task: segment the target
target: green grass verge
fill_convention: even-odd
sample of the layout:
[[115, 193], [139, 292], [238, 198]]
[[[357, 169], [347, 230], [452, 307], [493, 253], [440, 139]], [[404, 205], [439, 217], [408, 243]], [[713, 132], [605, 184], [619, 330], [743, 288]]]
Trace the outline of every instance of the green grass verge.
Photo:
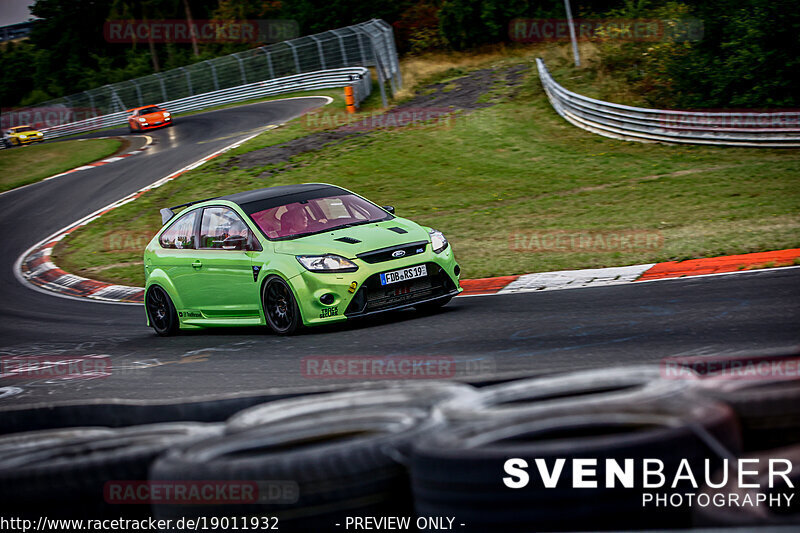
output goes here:
[[[532, 65], [520, 92], [497, 105], [454, 119], [447, 128], [436, 125], [382, 131], [294, 158], [289, 168], [271, 178], [259, 177], [266, 168], [224, 168], [231, 156], [306, 134], [304, 123], [296, 121], [279, 130], [267, 132], [233, 152], [191, 172], [69, 235], [56, 247], [55, 262], [69, 272], [120, 283], [142, 285], [141, 253], [145, 242], [160, 228], [158, 208], [212, 195], [282, 184], [323, 181], [350, 188], [382, 205], [395, 204], [398, 214], [444, 231], [452, 243], [467, 278], [567, 269], [593, 268], [800, 247], [800, 151], [644, 144], [607, 139], [578, 129], [563, 121], [550, 107]], [[660, 245], [646, 249], [613, 251], [591, 250], [551, 253], [516, 250], [509, 238], [516, 232], [537, 235], [555, 230], [616, 232], [643, 230], [659, 236]], [[570, 69], [566, 60], [547, 60], [555, 78], [573, 90], [602, 95], [614, 87], [613, 80], [601, 83], [586, 73]], [[530, 59], [517, 57], [491, 63], [501, 65]]]
[[100, 159], [115, 153], [121, 147], [121, 141], [114, 139], [95, 139], [83, 141], [71, 141], [39, 144], [0, 150], [0, 192], [36, 182], [48, 177]]

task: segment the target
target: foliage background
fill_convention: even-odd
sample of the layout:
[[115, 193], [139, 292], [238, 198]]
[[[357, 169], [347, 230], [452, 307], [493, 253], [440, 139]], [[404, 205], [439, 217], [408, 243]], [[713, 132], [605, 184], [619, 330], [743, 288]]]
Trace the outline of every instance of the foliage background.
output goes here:
[[[190, 44], [109, 44], [103, 38], [103, 22], [115, 19], [184, 19], [188, 4], [194, 19], [296, 19], [303, 35], [380, 17], [394, 25], [400, 53], [413, 55], [432, 51], [475, 50], [487, 45], [509, 43], [508, 22], [517, 17], [564, 18], [563, 0], [373, 0], [364, 3], [347, 0], [130, 0], [37, 0], [31, 10], [38, 18], [29, 39], [0, 46], [0, 107], [30, 105], [57, 97], [238, 51], [254, 44], [201, 44], [196, 56]], [[704, 24], [704, 38], [699, 42], [622, 43], [609, 40], [594, 43], [591, 67], [622, 78], [652, 106], [688, 108], [781, 108], [797, 106], [800, 81], [800, 13], [794, 0], [572, 0], [573, 14], [582, 18], [656, 18], [663, 19], [700, 18]]]

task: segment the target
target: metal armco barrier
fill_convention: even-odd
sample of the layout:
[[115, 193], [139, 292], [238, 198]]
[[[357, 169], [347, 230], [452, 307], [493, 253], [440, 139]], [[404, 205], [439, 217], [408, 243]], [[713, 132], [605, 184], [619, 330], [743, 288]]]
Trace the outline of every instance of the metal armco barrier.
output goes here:
[[[369, 70], [363, 67], [352, 67], [313, 72], [253, 83], [156, 104], [172, 113], [178, 113], [203, 109], [220, 105], [292, 92], [352, 86], [356, 103], [362, 102], [370, 93], [372, 85]], [[41, 129], [47, 139], [85, 132], [112, 126], [125, 125], [129, 114], [125, 112], [117, 112], [80, 121]]]
[[566, 120], [577, 127], [607, 137], [631, 141], [757, 147], [800, 148], [800, 111], [772, 112], [696, 112], [639, 108], [597, 100], [569, 91], [555, 82], [541, 59], [536, 59], [537, 66], [542, 85], [555, 111]]
[[[259, 82], [276, 82], [293, 79], [299, 75], [311, 76], [323, 72], [356, 67], [374, 67], [384, 107], [388, 105], [385, 85], [388, 81], [393, 92], [403, 86], [392, 27], [382, 20], [374, 19], [367, 22], [281, 42], [203, 61], [167, 71], [104, 86], [41, 103], [33, 107], [9, 110], [0, 117], [3, 129], [22, 124], [30, 124], [42, 131], [59, 131], [55, 127], [72, 123], [96, 121], [103, 127], [121, 123], [115, 116], [128, 109], [158, 103], [181, 102], [252, 86]], [[311, 89], [341, 86], [336, 84], [307, 87]]]

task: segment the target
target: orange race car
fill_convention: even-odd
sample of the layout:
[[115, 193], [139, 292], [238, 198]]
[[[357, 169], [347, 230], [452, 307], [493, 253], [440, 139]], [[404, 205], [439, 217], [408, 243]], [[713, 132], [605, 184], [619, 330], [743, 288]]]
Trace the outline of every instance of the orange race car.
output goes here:
[[172, 125], [172, 119], [170, 113], [155, 105], [151, 105], [128, 110], [131, 114], [128, 118], [129, 132], [148, 130]]

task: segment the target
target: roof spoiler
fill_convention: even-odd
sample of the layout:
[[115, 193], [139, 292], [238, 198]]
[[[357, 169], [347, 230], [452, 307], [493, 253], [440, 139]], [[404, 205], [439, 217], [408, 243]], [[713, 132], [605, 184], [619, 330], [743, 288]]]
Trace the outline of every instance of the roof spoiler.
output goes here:
[[200, 203], [218, 198], [216, 197], [206, 198], [208, 199], [199, 200], [182, 204], [167, 208], [160, 209], [160, 213], [162, 218], [162, 226], [171, 220], [176, 214], [173, 210], [183, 207], [186, 207]]

